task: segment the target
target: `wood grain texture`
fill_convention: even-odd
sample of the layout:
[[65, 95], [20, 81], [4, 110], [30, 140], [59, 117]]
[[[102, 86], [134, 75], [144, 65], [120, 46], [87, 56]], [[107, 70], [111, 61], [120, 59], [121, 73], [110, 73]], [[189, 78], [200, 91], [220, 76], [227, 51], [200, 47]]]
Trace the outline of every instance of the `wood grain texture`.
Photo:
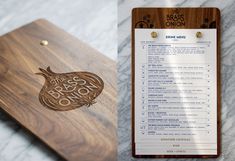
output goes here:
[[[219, 9], [215, 8], [135, 8], [132, 12], [132, 27], [137, 28], [179, 28], [193, 29], [200, 28], [215, 28], [219, 27], [220, 13]], [[140, 26], [141, 22], [143, 23], [142, 27]]]
[[[116, 160], [117, 147], [116, 134], [116, 99], [117, 95], [116, 90], [116, 63], [98, 52], [47, 21], [40, 19], [5, 35], [0, 38], [0, 104], [1, 108], [9, 114], [16, 120], [64, 158], [70, 161], [111, 161]], [[104, 81], [104, 88], [100, 95], [96, 98], [96, 103], [88, 107], [84, 106], [70, 111], [55, 111], [45, 107], [39, 102], [39, 92], [43, 87], [45, 79], [35, 74], [39, 72], [38, 67], [46, 69], [49, 65], [55, 73], [62, 73], [79, 72], [84, 71], [93, 73], [99, 76]], [[46, 46], [40, 46], [40, 40], [48, 40], [49, 44]]]
[[[131, 103], [132, 109], [132, 156], [139, 158], [216, 158], [220, 156], [221, 150], [221, 105], [221, 72], [220, 74], [221, 66], [221, 61], [220, 54], [221, 56], [220, 33], [220, 12], [218, 8], [134, 8], [132, 11], [132, 39], [131, 46], [132, 44], [131, 64], [132, 68], [131, 73], [132, 86], [131, 84], [132, 92], [132, 99]], [[135, 152], [135, 106], [134, 102], [135, 94], [135, 50], [134, 46], [135, 41], [134, 28], [152, 28], [165, 29], [169, 28], [170, 29], [186, 29], [213, 28], [217, 29], [217, 57], [216, 55], [217, 63], [217, 155], [136, 155]], [[168, 18], [168, 14], [169, 15], [174, 18]], [[181, 17], [183, 14], [183, 20]]]

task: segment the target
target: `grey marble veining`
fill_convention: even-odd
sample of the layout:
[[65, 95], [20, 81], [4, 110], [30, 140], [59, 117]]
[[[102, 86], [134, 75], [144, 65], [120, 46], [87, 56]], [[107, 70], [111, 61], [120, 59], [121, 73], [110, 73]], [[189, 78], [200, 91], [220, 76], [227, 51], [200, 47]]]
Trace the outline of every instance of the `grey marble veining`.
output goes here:
[[[221, 27], [222, 25], [222, 36], [221, 40], [222, 46], [222, 65], [221, 70], [222, 84], [221, 82], [222, 90], [222, 115], [221, 113], [222, 121], [222, 155], [217, 159], [208, 159], [206, 160], [229, 161], [235, 161], [235, 0], [228, 0], [224, 1], [218, 0], [147, 0], [119, 0], [118, 3], [118, 58], [118, 86], [119, 90], [118, 107], [118, 119], [119, 153], [119, 161], [132, 161], [136, 160], [140, 161], [147, 160], [153, 160], [151, 159], [135, 159], [131, 157], [131, 86], [131, 57], [130, 59], [131, 51], [130, 37], [131, 33], [131, 10], [135, 7], [175, 7], [173, 6], [182, 7], [217, 7], [221, 10], [222, 20]], [[202, 159], [154, 159], [157, 160], [179, 160], [183, 161], [196, 160], [204, 160]]]
[[[36, 19], [41, 18], [45, 18], [81, 40], [92, 46], [103, 54], [114, 60], [117, 59], [117, 0], [99, 0], [98, 2], [93, 0], [52, 0], [48, 1], [42, 0], [0, 0], [0, 36]], [[45, 145], [19, 125], [1, 110], [0, 111], [0, 161], [59, 161], [61, 159]]]

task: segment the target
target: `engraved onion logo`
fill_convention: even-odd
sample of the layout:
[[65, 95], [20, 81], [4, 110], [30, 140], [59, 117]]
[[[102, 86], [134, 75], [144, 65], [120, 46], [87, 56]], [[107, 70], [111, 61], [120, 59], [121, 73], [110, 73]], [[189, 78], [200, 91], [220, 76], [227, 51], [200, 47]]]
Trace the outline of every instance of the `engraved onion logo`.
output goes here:
[[60, 73], [56, 73], [51, 70], [48, 66], [47, 69], [38, 68], [41, 72], [35, 74], [41, 75], [45, 78], [45, 82], [43, 87], [40, 92], [39, 96], [39, 100], [44, 106], [54, 110], [64, 111], [73, 109], [78, 108], [84, 106], [84, 105], [88, 107], [96, 102], [93, 100], [103, 91], [104, 84], [101, 78], [95, 74], [88, 72], [82, 72]]

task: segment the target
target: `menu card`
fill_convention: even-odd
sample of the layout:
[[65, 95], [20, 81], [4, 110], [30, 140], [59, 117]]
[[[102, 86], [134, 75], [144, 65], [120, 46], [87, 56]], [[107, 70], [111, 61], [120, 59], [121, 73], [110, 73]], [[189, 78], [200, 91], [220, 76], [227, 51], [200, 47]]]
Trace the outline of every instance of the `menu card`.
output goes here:
[[[134, 86], [135, 90], [134, 95], [134, 115], [135, 155], [217, 155], [217, 66], [216, 29], [136, 29], [134, 30], [135, 38], [135, 62], [134, 66], [135, 70], [134, 75], [135, 82]], [[200, 31], [200, 37], [196, 36]], [[153, 39], [152, 33], [156, 33]]]

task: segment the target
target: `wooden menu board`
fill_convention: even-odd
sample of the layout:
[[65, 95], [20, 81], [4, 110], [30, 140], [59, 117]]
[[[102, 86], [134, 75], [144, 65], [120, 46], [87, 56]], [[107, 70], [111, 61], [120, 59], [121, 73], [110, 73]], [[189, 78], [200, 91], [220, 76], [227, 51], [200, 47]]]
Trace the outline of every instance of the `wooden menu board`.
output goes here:
[[132, 153], [134, 157], [141, 158], [180, 158], [185, 157], [214, 158], [219, 156], [221, 151], [220, 140], [220, 129], [221, 125], [220, 116], [221, 101], [220, 94], [220, 10], [216, 8], [134, 8], [132, 12]]
[[116, 100], [117, 96], [116, 79], [116, 63], [57, 27], [45, 20], [40, 19], [0, 37], [0, 107], [7, 113], [65, 159], [69, 161], [105, 161], [116, 160], [117, 147], [116, 136]]

